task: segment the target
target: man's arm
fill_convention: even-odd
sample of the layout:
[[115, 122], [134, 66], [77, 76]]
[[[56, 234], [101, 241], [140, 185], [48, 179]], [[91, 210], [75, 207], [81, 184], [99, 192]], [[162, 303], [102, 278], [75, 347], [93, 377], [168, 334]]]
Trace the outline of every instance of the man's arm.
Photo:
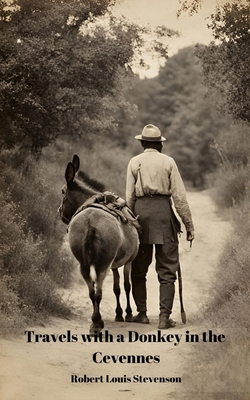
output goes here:
[[182, 179], [177, 166], [174, 160], [173, 161], [171, 176], [171, 190], [174, 203], [176, 210], [181, 218], [185, 226], [187, 233], [186, 239], [191, 242], [194, 238], [194, 227], [191, 212], [187, 200], [186, 194], [186, 190]]

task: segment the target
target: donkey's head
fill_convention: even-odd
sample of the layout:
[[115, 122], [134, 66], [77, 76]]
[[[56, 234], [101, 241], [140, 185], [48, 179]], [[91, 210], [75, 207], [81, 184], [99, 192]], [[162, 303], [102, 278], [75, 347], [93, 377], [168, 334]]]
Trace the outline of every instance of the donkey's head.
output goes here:
[[68, 163], [65, 173], [65, 178], [66, 182], [62, 189], [62, 199], [61, 204], [58, 211], [63, 222], [67, 224], [69, 223], [72, 217], [80, 206], [90, 197], [95, 194], [103, 192], [105, 189], [103, 184], [93, 179], [89, 178], [87, 174], [82, 171], [78, 171], [80, 166], [80, 161], [79, 157], [75, 154], [72, 161]]

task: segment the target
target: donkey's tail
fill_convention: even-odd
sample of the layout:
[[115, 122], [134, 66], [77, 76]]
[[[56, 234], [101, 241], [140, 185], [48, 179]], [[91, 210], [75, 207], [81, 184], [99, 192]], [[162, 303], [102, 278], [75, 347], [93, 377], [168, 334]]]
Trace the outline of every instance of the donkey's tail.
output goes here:
[[88, 228], [86, 229], [82, 244], [82, 252], [81, 271], [84, 278], [84, 279], [90, 277], [90, 273], [93, 268], [90, 267], [95, 267], [95, 247], [96, 235], [95, 228], [88, 223]]

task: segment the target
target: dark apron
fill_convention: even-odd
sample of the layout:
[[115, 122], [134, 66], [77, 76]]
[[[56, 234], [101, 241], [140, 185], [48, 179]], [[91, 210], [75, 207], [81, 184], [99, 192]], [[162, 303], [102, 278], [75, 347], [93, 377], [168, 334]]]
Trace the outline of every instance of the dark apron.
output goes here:
[[169, 241], [178, 243], [178, 234], [181, 230], [181, 225], [174, 212], [171, 205], [171, 200], [170, 196], [160, 195], [156, 195], [152, 196], [144, 196], [137, 199], [135, 205], [135, 214], [139, 216], [139, 222], [142, 228], [142, 232], [140, 235], [140, 243], [145, 244], [164, 244], [169, 242]]

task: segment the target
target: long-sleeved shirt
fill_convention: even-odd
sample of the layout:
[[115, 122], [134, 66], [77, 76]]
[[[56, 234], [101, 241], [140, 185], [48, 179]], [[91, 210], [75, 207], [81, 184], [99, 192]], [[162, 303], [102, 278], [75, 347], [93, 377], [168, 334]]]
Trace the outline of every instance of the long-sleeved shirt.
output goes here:
[[176, 210], [185, 226], [187, 231], [193, 231], [194, 229], [191, 212], [187, 200], [185, 187], [174, 159], [166, 155], [161, 153], [154, 149], [148, 148], [141, 154], [132, 158], [128, 165], [127, 171], [126, 194], [126, 201], [128, 206], [133, 210], [137, 198], [148, 195], [171, 195], [173, 199]]

